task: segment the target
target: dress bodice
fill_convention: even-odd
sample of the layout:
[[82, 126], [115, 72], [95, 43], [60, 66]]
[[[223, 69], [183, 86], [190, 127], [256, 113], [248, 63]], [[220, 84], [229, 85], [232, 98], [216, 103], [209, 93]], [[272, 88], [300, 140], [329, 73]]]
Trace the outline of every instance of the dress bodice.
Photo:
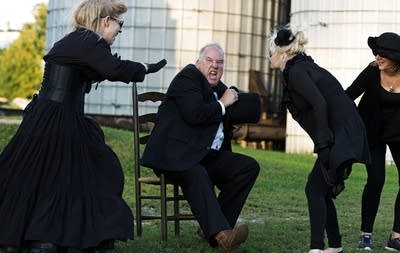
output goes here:
[[68, 108], [80, 113], [83, 113], [84, 99], [85, 93], [89, 91], [91, 86], [90, 81], [85, 79], [81, 71], [72, 67], [60, 65], [52, 63], [46, 63], [44, 75], [42, 84], [39, 93], [38, 97], [41, 99], [45, 99], [53, 101], [64, 104]]

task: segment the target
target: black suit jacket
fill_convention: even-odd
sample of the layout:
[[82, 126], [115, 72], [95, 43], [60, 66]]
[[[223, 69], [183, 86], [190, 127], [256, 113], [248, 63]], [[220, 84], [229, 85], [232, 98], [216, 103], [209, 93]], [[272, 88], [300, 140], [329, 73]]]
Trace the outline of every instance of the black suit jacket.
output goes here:
[[[205, 77], [193, 64], [189, 64], [177, 74], [171, 83], [166, 94], [166, 97], [159, 107], [157, 117], [157, 121], [145, 148], [142, 160], [143, 165], [159, 170], [176, 171], [183, 171], [191, 168], [200, 162], [208, 153], [217, 131], [219, 124], [224, 121], [221, 105], [217, 102], [210, 85]], [[231, 149], [230, 142], [232, 135], [231, 126], [224, 124], [224, 131], [225, 136], [222, 149], [227, 150]], [[217, 91], [219, 98], [227, 88], [221, 81], [217, 85]]]

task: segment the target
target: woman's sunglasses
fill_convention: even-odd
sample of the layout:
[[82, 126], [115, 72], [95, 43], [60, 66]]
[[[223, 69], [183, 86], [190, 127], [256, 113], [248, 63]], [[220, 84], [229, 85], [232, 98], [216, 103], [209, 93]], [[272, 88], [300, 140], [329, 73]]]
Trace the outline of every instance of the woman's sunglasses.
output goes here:
[[120, 27], [120, 29], [122, 29], [124, 22], [125, 21], [116, 17], [111, 17], [110, 15], [110, 18], [118, 22], [118, 23]]

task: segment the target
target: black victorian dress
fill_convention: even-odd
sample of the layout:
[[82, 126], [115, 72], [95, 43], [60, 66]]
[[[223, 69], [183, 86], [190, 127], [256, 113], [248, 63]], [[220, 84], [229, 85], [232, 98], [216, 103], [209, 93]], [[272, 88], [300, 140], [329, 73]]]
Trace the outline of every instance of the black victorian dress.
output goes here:
[[93, 32], [83, 29], [78, 29], [57, 42], [45, 57], [45, 72], [41, 89], [25, 110], [23, 120], [17, 132], [0, 155], [0, 245], [7, 245], [19, 247], [30, 241], [50, 242], [60, 246], [84, 249], [94, 247], [107, 240], [126, 240], [133, 237], [133, 214], [122, 197], [124, 178], [119, 159], [105, 142], [103, 133], [98, 124], [84, 115], [83, 109], [85, 93], [89, 91], [91, 83], [107, 79], [113, 81], [119, 80], [127, 83], [131, 81], [143, 81], [145, 74], [145, 67], [139, 63], [119, 59], [111, 54], [110, 46], [105, 41]]

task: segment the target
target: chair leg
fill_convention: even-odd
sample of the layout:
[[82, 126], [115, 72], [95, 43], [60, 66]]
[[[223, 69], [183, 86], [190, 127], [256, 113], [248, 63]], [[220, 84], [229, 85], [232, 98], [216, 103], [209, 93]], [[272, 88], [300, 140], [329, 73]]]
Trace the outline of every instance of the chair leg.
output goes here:
[[180, 214], [179, 198], [179, 186], [175, 184], [173, 185], [174, 209], [174, 215], [175, 219], [174, 222], [175, 236], [178, 236], [180, 233], [180, 221], [178, 218], [178, 217]]
[[142, 209], [141, 211], [142, 205], [140, 196], [141, 192], [141, 186], [139, 182], [136, 183], [138, 184], [136, 187], [136, 224], [137, 236], [142, 236]]
[[166, 188], [167, 188], [165, 180], [165, 175], [163, 174], [160, 175], [160, 180], [161, 208], [161, 224], [162, 240], [166, 241], [167, 239], [167, 224], [168, 220], [167, 215], [167, 197]]

